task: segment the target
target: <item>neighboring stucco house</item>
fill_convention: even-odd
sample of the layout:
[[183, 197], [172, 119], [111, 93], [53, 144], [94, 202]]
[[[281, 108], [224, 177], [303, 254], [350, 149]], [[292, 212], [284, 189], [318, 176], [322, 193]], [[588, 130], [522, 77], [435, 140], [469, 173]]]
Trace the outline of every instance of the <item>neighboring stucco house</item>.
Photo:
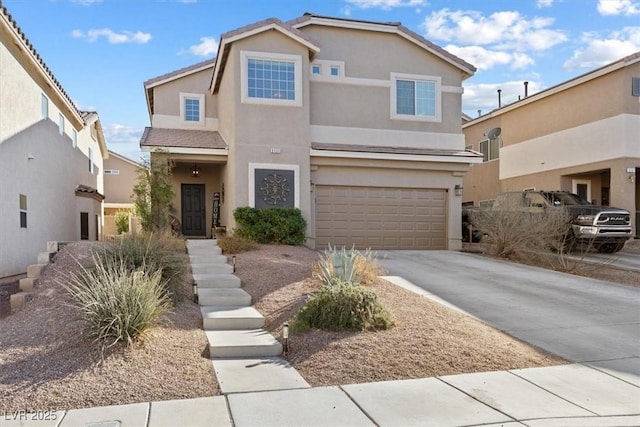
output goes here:
[[102, 171], [103, 159], [108, 156], [98, 113], [79, 111], [5, 8], [0, 3], [0, 237], [0, 278], [24, 273], [28, 265], [36, 262], [38, 253], [47, 250], [47, 241], [70, 241], [83, 239], [96, 240], [101, 234], [103, 187]]
[[[505, 106], [463, 124], [467, 147], [483, 153], [485, 162], [475, 165], [464, 178], [463, 202], [478, 205], [484, 200], [493, 199], [497, 193], [529, 188], [572, 191], [595, 203], [628, 209], [631, 213], [636, 236], [640, 236], [638, 225], [640, 214], [640, 92], [640, 51], [595, 70]], [[500, 136], [491, 140], [487, 139], [492, 129], [501, 129]]]
[[104, 192], [105, 196], [104, 203], [104, 232], [105, 236], [116, 235], [115, 216], [118, 212], [128, 212], [130, 215], [130, 231], [137, 227], [138, 222], [133, 214], [134, 206], [133, 189], [138, 179], [139, 173], [145, 166], [117, 153], [109, 150], [109, 157], [104, 160]]
[[483, 160], [476, 154], [465, 150], [460, 117], [463, 80], [475, 73], [474, 67], [397, 23], [368, 22], [307, 14], [288, 23], [272, 18], [221, 35], [217, 58], [149, 80], [144, 83], [151, 122], [141, 140], [141, 147], [153, 157], [169, 156], [174, 166], [175, 206], [185, 235], [210, 237], [213, 222], [234, 229], [233, 211], [238, 207], [290, 206], [300, 208], [307, 222], [307, 245], [321, 249], [329, 244], [377, 248], [455, 249], [460, 247], [461, 179], [473, 163]]

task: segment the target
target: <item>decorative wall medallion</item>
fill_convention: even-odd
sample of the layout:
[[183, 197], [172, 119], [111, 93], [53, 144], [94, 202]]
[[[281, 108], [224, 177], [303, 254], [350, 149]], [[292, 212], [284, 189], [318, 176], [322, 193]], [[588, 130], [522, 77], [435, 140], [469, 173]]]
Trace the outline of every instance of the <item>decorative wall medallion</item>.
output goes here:
[[289, 196], [290, 190], [289, 184], [286, 178], [276, 172], [273, 172], [264, 177], [260, 189], [262, 197], [266, 205], [281, 205], [285, 204]]
[[272, 206], [291, 207], [295, 207], [294, 180], [295, 178], [293, 170], [267, 169], [255, 169], [254, 183], [255, 193], [255, 207], [260, 208]]

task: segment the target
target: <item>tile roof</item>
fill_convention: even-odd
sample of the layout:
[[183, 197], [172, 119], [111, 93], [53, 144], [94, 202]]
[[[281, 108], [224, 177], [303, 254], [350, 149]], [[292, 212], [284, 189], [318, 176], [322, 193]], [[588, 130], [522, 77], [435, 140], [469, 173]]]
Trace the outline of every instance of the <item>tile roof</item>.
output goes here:
[[227, 144], [218, 131], [192, 130], [158, 128], [146, 127], [140, 142], [140, 146], [155, 147], [174, 147], [193, 148], [216, 149], [227, 149]]
[[215, 63], [215, 58], [207, 60], [182, 68], [162, 75], [150, 79], [144, 82], [145, 87], [161, 81], [169, 79], [173, 77], [181, 75], [197, 69], [205, 67], [209, 65], [213, 66]]
[[3, 4], [0, 0], [0, 17], [4, 17], [6, 21], [15, 32], [33, 56], [42, 70], [46, 77], [50, 79], [55, 86], [69, 103], [78, 116], [82, 116], [80, 112], [62, 86], [31, 43]]
[[333, 151], [352, 152], [371, 153], [394, 154], [413, 155], [436, 156], [449, 156], [472, 157], [478, 157], [477, 153], [463, 150], [445, 149], [418, 148], [412, 147], [378, 146], [361, 145], [351, 144], [317, 143], [312, 143], [311, 148], [315, 150], [324, 151]]
[[313, 40], [305, 33], [295, 28], [287, 22], [284, 22], [277, 18], [272, 17], [229, 31], [221, 35], [221, 40], [231, 38], [238, 35], [263, 27], [270, 25], [275, 24], [281, 27], [312, 44], [317, 45], [317, 43]]

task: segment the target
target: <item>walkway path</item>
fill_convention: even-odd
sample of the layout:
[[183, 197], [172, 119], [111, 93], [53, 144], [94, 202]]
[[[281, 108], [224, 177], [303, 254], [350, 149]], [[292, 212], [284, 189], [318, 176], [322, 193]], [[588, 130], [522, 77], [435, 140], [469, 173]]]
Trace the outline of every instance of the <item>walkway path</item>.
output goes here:
[[241, 288], [241, 280], [233, 274], [233, 267], [227, 263], [227, 257], [222, 255], [216, 240], [187, 240], [187, 246], [193, 277], [196, 285], [203, 318], [203, 326], [209, 342], [209, 349], [218, 383], [223, 394], [246, 392], [306, 388], [310, 387], [303, 377], [282, 358], [282, 344], [264, 329], [264, 317], [251, 306], [251, 296]]

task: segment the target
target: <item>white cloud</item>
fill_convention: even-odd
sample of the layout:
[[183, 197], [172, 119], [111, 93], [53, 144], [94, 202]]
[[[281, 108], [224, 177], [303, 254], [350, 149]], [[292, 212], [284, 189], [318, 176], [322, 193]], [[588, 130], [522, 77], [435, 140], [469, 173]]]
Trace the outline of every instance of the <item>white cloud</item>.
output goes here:
[[103, 127], [103, 131], [107, 145], [114, 144], [138, 144], [145, 128], [129, 126], [118, 124], [109, 124]]
[[586, 47], [576, 50], [571, 58], [564, 63], [563, 67], [567, 69], [588, 68], [596, 68], [617, 60], [640, 50], [640, 27], [626, 27], [619, 31], [616, 31], [603, 38], [599, 38], [597, 33], [583, 33], [582, 40], [586, 45]]
[[[387, 10], [398, 7], [419, 7], [428, 5], [426, 0], [346, 0], [348, 4], [350, 4], [361, 9], [378, 8], [385, 10]], [[350, 9], [343, 9], [343, 13], [350, 15]]]
[[599, 0], [598, 2], [597, 9], [600, 14], [604, 16], [618, 15], [622, 14], [627, 15], [633, 15], [640, 14], [640, 2], [635, 1], [631, 0]]
[[536, 7], [538, 8], [542, 8], [549, 7], [553, 6], [554, 0], [537, 0], [536, 3]]
[[567, 40], [567, 36], [562, 31], [549, 28], [554, 22], [553, 18], [544, 18], [536, 17], [532, 19], [528, 19], [516, 11], [502, 11], [486, 16], [477, 11], [454, 11], [446, 9], [433, 12], [426, 19], [423, 26], [426, 31], [427, 38], [449, 41], [455, 41], [462, 44], [470, 44], [495, 45], [502, 50], [511, 49], [523, 51], [528, 50], [544, 50], [563, 42]]
[[515, 70], [524, 68], [534, 63], [534, 60], [526, 54], [516, 52], [512, 53], [496, 50], [490, 50], [480, 46], [464, 46], [448, 45], [444, 47], [446, 50], [472, 64], [480, 70], [488, 70], [496, 66], [503, 65], [509, 65], [510, 68]]
[[[213, 37], [200, 37], [200, 43], [189, 47], [187, 52], [193, 55], [203, 57], [209, 57], [214, 56], [217, 52], [218, 48], [218, 44], [217, 40]], [[183, 51], [182, 53], [187, 53]]]
[[[504, 106], [517, 101], [519, 98], [524, 98], [524, 81], [505, 81], [507, 82], [494, 83], [466, 84], [463, 96], [463, 103], [465, 106], [465, 111], [473, 117], [477, 117], [477, 110], [482, 110], [482, 115], [492, 110], [498, 108], [498, 95], [497, 90], [501, 88], [501, 105]], [[539, 81], [529, 80], [528, 89], [528, 94], [531, 95], [541, 90], [542, 86]]]
[[85, 6], [89, 6], [94, 4], [96, 3], [100, 3], [104, 0], [71, 0], [72, 3], [75, 3], [80, 4]]
[[95, 42], [101, 37], [105, 37], [110, 44], [118, 44], [131, 43], [144, 44], [150, 41], [152, 37], [150, 33], [146, 33], [139, 31], [135, 32], [127, 31], [123, 31], [119, 33], [107, 28], [101, 29], [92, 29], [85, 32], [77, 29], [72, 31], [71, 35], [75, 38], [80, 38], [85, 39], [90, 42]]

